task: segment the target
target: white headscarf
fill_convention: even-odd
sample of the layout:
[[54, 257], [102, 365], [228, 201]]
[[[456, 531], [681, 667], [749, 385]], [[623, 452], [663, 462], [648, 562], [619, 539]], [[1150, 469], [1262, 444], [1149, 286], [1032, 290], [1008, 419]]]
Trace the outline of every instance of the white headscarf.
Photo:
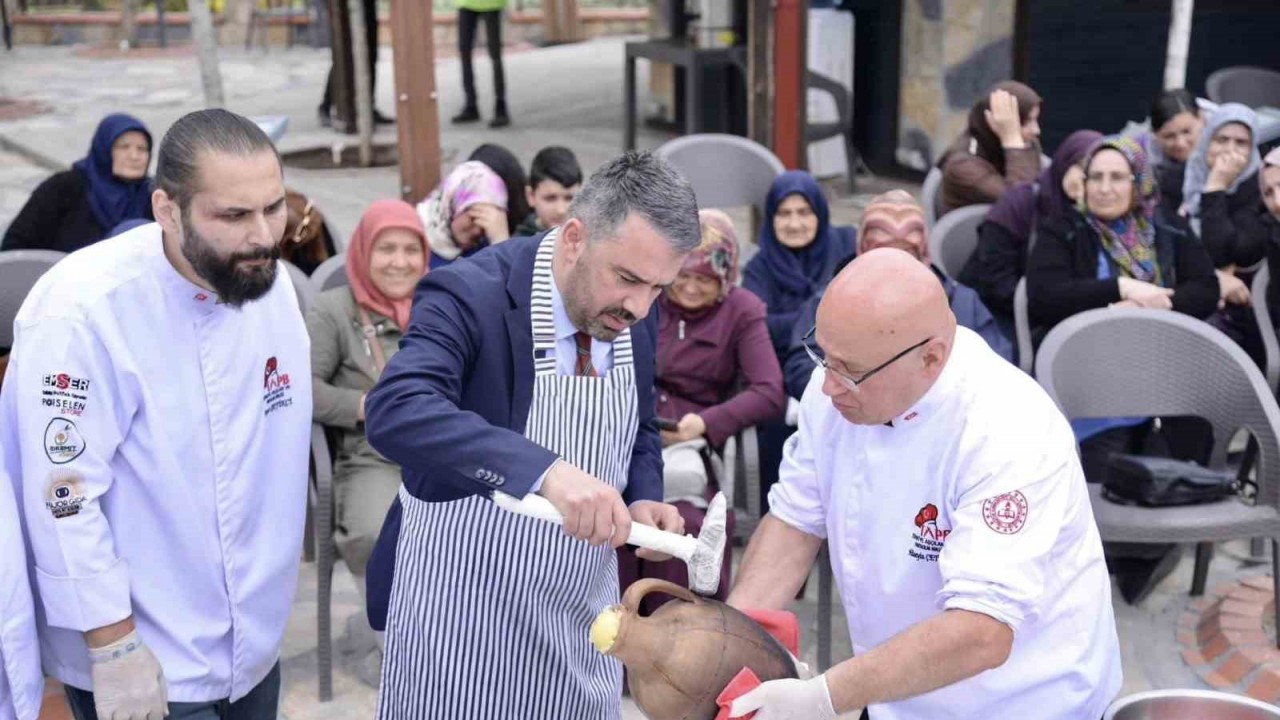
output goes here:
[[1232, 122], [1244, 125], [1250, 130], [1251, 150], [1248, 163], [1227, 189], [1227, 194], [1234, 194], [1242, 183], [1256, 173], [1261, 166], [1261, 157], [1256, 146], [1257, 128], [1257, 117], [1253, 110], [1239, 103], [1225, 103], [1218, 108], [1209, 119], [1195, 148], [1186, 165], [1183, 187], [1184, 209], [1189, 217], [1198, 218], [1202, 193], [1211, 171], [1208, 162], [1208, 149], [1213, 137], [1221, 127]]

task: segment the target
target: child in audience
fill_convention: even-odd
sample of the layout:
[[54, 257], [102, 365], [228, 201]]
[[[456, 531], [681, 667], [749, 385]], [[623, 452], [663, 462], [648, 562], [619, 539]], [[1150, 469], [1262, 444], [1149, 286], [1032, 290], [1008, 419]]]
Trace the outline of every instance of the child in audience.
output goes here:
[[528, 185], [525, 191], [527, 201], [532, 211], [525, 216], [515, 232], [515, 236], [532, 236], [557, 226], [564, 221], [571, 203], [581, 188], [583, 175], [580, 165], [570, 149], [560, 146], [548, 146], [538, 152], [531, 165]]

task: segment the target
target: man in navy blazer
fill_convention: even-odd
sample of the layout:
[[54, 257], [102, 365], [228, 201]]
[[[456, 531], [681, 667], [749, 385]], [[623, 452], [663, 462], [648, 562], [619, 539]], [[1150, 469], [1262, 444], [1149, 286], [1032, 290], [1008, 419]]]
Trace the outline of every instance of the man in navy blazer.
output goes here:
[[[469, 525], [501, 526], [503, 516], [466, 499], [498, 490], [517, 498], [534, 491], [550, 500], [565, 518], [564, 533], [595, 546], [623, 544], [633, 520], [681, 533], [684, 526], [675, 507], [664, 504], [660, 435], [656, 426], [654, 394], [656, 316], [651, 311], [655, 297], [675, 278], [685, 254], [701, 241], [692, 188], [656, 155], [631, 153], [609, 163], [586, 183], [563, 226], [535, 237], [511, 239], [425, 276], [419, 285], [407, 333], [366, 402], [366, 434], [372, 446], [402, 468], [405, 497], [393, 505], [370, 562], [367, 581], [370, 621], [376, 629], [385, 627], [392, 577], [398, 572], [396, 554], [406, 552], [400, 535], [424, 524], [413, 513], [444, 512], [425, 525], [456, 521], [469, 539], [460, 540], [457, 554], [464, 555], [487, 538]], [[585, 442], [611, 448], [605, 453], [581, 452], [585, 464], [571, 461], [573, 442], [556, 452], [529, 438], [528, 420], [539, 402], [541, 423], [559, 423], [565, 433], [584, 433]], [[601, 565], [573, 566], [577, 544], [543, 538], [530, 555], [552, 556], [545, 582], [556, 583], [557, 551], [566, 558], [565, 583], [598, 577]], [[591, 431], [577, 425], [615, 422], [620, 407], [635, 415], [611, 426], [633, 428], [633, 437]], [[578, 468], [592, 465], [616, 469], [611, 481]], [[453, 544], [452, 536], [431, 535], [432, 548]], [[577, 675], [576, 656], [566, 650], [567, 674]], [[590, 420], [597, 392], [606, 405]], [[418, 501], [461, 508], [456, 518], [438, 505], [428, 506]], [[442, 558], [431, 571], [456, 571]], [[495, 555], [510, 551], [499, 547], [510, 538], [494, 538]], [[443, 649], [420, 650], [421, 657], [437, 658]], [[580, 405], [564, 404], [564, 397], [577, 392]], [[546, 377], [553, 360], [561, 377]], [[436, 713], [451, 714], [445, 706], [428, 704]], [[549, 330], [553, 307], [556, 315], [554, 340]], [[543, 323], [539, 343], [535, 343], [535, 323]], [[618, 344], [629, 327], [629, 344]], [[380, 705], [380, 715], [397, 713]], [[473, 564], [490, 559], [481, 552]], [[455, 570], [468, 575], [474, 565]]]

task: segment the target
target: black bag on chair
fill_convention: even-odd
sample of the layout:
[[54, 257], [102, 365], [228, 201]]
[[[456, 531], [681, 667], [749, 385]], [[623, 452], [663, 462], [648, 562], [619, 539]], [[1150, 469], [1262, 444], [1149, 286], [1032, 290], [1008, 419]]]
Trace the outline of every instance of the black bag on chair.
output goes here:
[[1214, 502], [1238, 493], [1237, 479], [1230, 471], [1209, 469], [1192, 462], [1129, 454], [1115, 454], [1109, 459], [1107, 476], [1103, 488], [1103, 494], [1108, 500], [1121, 504], [1136, 504], [1149, 507], [1166, 507]]

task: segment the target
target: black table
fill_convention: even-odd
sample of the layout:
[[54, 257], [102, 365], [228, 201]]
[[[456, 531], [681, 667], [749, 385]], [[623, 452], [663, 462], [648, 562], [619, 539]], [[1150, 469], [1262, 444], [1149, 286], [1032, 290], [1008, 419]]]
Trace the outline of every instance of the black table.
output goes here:
[[699, 132], [701, 93], [700, 81], [703, 69], [719, 66], [734, 66], [745, 72], [746, 62], [746, 48], [741, 46], [721, 48], [703, 48], [681, 39], [657, 39], [646, 41], [625, 43], [625, 128], [624, 149], [631, 150], [635, 149], [636, 133], [636, 60], [641, 59], [668, 64], [686, 69], [684, 86], [685, 106], [685, 132], [690, 135]]

